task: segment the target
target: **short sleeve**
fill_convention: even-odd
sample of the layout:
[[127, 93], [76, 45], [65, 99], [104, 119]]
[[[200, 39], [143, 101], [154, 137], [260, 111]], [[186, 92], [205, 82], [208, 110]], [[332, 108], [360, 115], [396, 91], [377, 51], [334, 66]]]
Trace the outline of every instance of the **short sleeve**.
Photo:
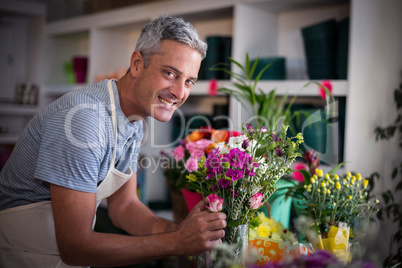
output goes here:
[[93, 109], [78, 104], [74, 108], [61, 111], [51, 116], [42, 130], [42, 137], [37, 164], [35, 171], [35, 178], [54, 184], [68, 188], [81, 191], [95, 193], [97, 186], [99, 177], [100, 167], [104, 157], [107, 145], [104, 119], [97, 109]]
[[142, 122], [139, 122], [138, 124], [138, 128], [135, 135], [135, 144], [134, 148], [132, 152], [131, 161], [131, 168], [133, 172], [137, 172], [138, 168], [138, 164], [141, 145], [142, 145], [143, 133], [143, 126]]

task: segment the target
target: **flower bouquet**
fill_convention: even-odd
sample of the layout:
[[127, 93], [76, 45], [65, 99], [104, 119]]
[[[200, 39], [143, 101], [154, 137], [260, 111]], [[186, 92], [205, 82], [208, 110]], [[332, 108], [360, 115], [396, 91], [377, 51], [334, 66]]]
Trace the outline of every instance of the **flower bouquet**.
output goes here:
[[358, 234], [360, 229], [371, 220], [377, 211], [376, 205], [379, 201], [375, 199], [374, 203], [370, 203], [366, 189], [369, 181], [365, 179], [358, 173], [353, 176], [349, 171], [344, 178], [332, 173], [336, 168], [325, 175], [321, 169], [316, 169], [314, 176], [304, 170], [300, 170], [305, 177], [305, 182], [294, 189], [292, 195], [295, 197], [302, 196], [302, 201], [304, 208], [304, 214], [315, 220], [312, 228], [314, 232], [319, 237], [312, 242], [315, 247], [319, 249], [325, 249], [332, 252], [341, 260], [345, 262], [349, 261], [351, 257], [350, 252], [350, 238], [354, 235]]
[[[213, 212], [222, 211], [226, 213], [228, 223], [224, 240], [231, 244], [245, 243], [239, 237], [237, 231], [240, 227], [249, 222], [256, 212], [276, 190], [275, 183], [284, 175], [290, 173], [290, 167], [295, 158], [300, 155], [297, 150], [303, 139], [300, 133], [290, 138], [286, 136], [287, 129], [285, 125], [280, 132], [268, 131], [264, 126], [255, 131], [251, 124], [247, 124], [243, 135], [229, 138], [228, 142], [223, 142], [216, 144], [206, 157], [201, 157], [197, 170], [187, 175], [188, 183], [190, 188], [202, 194], [205, 199], [208, 209]], [[245, 246], [239, 244], [239, 251]]]
[[249, 242], [249, 247], [257, 249], [260, 258], [255, 262], [260, 265], [270, 262], [276, 262], [282, 259], [285, 253], [291, 252], [296, 256], [299, 246], [292, 232], [291, 232], [283, 226], [281, 222], [276, 221], [272, 218], [268, 218], [263, 212], [258, 212], [257, 215], [250, 219]]
[[[209, 152], [214, 144], [220, 142], [227, 142], [230, 137], [240, 135], [241, 133], [235, 131], [217, 130], [210, 127], [202, 127], [194, 131], [180, 141], [180, 144], [173, 150], [172, 155], [162, 152], [162, 156], [167, 156], [167, 162], [163, 170], [169, 187], [172, 193], [177, 193], [181, 195], [183, 190], [186, 195], [192, 195], [192, 193], [185, 191], [187, 183], [186, 175], [198, 169], [198, 161]], [[187, 198], [187, 206], [189, 212], [194, 204]]]

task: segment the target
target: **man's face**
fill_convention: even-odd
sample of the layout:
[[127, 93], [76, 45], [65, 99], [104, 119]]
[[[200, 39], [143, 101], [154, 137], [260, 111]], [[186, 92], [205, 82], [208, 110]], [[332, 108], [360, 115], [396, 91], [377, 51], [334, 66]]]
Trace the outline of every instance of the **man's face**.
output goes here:
[[191, 87], [197, 79], [201, 61], [201, 56], [199, 52], [187, 46], [175, 41], [168, 40], [164, 40], [161, 46], [160, 53], [152, 55], [147, 68], [142, 67], [135, 82], [135, 87], [132, 98], [135, 103], [135, 114], [142, 117], [151, 116], [160, 121], [166, 122], [170, 120], [174, 111], [185, 102], [189, 95]]

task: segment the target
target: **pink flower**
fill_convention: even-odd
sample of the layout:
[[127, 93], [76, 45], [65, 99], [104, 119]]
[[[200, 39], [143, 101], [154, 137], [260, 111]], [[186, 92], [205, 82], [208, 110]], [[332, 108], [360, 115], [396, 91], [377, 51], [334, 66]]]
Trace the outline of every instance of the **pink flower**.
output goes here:
[[180, 145], [181, 146], [176, 147], [173, 152], [174, 158], [176, 161], [180, 161], [184, 158], [185, 152], [185, 151], [184, 147]]
[[211, 194], [206, 197], [206, 201], [208, 205], [204, 206], [210, 211], [213, 212], [217, 212], [222, 210], [223, 202], [223, 198], [219, 198], [216, 194]]
[[320, 87], [319, 88], [319, 95], [324, 99], [326, 99], [326, 92], [324, 88], [325, 87], [329, 92], [331, 96], [333, 90], [331, 81], [327, 80], [323, 80]]
[[212, 78], [209, 82], [209, 95], [211, 96], [215, 96], [217, 95], [216, 91], [217, 91], [219, 87], [218, 88], [218, 83], [216, 79]]
[[308, 166], [304, 163], [300, 162], [298, 163], [296, 163], [293, 168], [295, 170], [292, 174], [292, 179], [293, 179], [299, 182], [303, 182], [304, 181], [304, 177], [302, 173], [299, 171], [297, 170], [308, 170]]
[[190, 173], [197, 170], [198, 168], [198, 159], [191, 157], [186, 161], [185, 165], [184, 165], [188, 172], [190, 172]]
[[264, 203], [265, 202], [261, 202], [263, 198], [263, 196], [262, 194], [258, 192], [259, 193], [254, 194], [249, 200], [249, 205], [251, 209], [257, 209], [263, 205]]
[[186, 144], [186, 148], [189, 152], [191, 157], [195, 158], [199, 160], [203, 156], [205, 156], [205, 150], [208, 146], [213, 141], [205, 139], [201, 139], [194, 142], [189, 142]]

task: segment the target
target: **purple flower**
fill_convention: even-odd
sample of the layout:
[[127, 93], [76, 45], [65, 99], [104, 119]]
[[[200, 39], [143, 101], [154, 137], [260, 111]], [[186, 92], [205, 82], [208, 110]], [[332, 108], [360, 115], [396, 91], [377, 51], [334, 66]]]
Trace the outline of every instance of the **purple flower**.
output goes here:
[[231, 183], [231, 181], [224, 178], [220, 178], [222, 179], [219, 179], [218, 183], [220, 184], [222, 188], [225, 188], [230, 187]]
[[235, 181], [240, 179], [244, 177], [244, 176], [241, 170], [229, 169], [228, 169], [225, 174], [226, 176], [231, 178], [232, 181]]
[[209, 188], [213, 191], [217, 191], [217, 185], [214, 185]]
[[260, 129], [260, 132], [265, 133], [268, 131], [266, 127], [264, 126], [263, 125]]
[[246, 129], [251, 133], [253, 133], [253, 128], [251, 124], [249, 123], [246, 124]]
[[271, 136], [273, 142], [277, 142], [281, 140], [276, 134], [272, 133]]
[[215, 150], [212, 150], [208, 155], [208, 156], [204, 164], [204, 166], [205, 168], [206, 166], [208, 175], [206, 179], [208, 180], [209, 178], [213, 177], [215, 173], [221, 173], [222, 169], [221, 163], [222, 165], [221, 157], [218, 155], [214, 154]]
[[276, 154], [280, 157], [282, 157], [284, 154], [284, 152], [278, 147], [273, 148], [275, 149]]
[[301, 256], [296, 259], [295, 259], [293, 263], [298, 267], [302, 266], [305, 267], [309, 267], [324, 268], [331, 264], [335, 264], [339, 262], [338, 261], [337, 259], [334, 255], [329, 252], [325, 250], [320, 250], [316, 251], [312, 254], [305, 256]]
[[229, 156], [228, 154], [229, 160], [230, 161], [228, 161], [232, 167], [234, 167], [243, 168], [245, 160], [246, 160], [246, 155], [248, 155], [247, 153], [237, 148], [236, 148], [229, 150]]
[[243, 141], [242, 146], [243, 149], [247, 149], [249, 147], [251, 140], [252, 139], [247, 139]]

